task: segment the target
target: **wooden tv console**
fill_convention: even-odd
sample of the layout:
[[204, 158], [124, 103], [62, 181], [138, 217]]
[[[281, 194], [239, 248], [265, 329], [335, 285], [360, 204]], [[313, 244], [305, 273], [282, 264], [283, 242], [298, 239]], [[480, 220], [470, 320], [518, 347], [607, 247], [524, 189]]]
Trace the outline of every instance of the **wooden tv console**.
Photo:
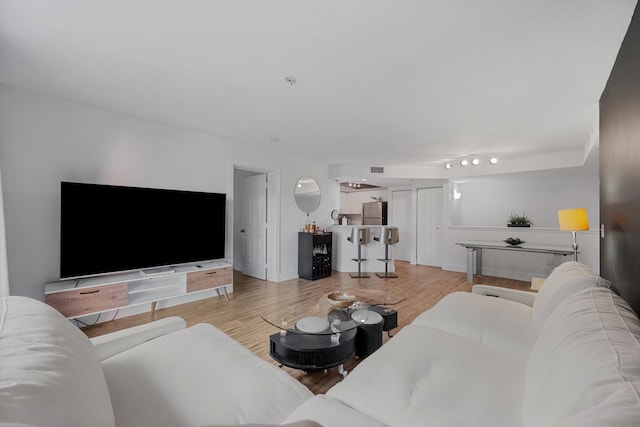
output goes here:
[[212, 289], [220, 296], [222, 291], [227, 300], [227, 286], [231, 287], [233, 280], [233, 273], [231, 264], [225, 261], [209, 261], [172, 267], [169, 271], [158, 274], [146, 275], [139, 271], [60, 281], [47, 283], [45, 287], [45, 302], [55, 308], [68, 318], [76, 318], [122, 308], [151, 303], [152, 313], [158, 301]]

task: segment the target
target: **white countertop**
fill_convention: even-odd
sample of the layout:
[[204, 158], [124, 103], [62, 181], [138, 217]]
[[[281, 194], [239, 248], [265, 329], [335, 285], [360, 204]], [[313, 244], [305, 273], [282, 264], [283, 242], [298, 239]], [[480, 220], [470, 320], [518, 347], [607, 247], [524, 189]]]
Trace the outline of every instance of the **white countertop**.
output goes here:
[[340, 228], [344, 229], [356, 227], [363, 228], [376, 228], [383, 227], [380, 225], [362, 225], [357, 224], [353, 225], [332, 225], [328, 227], [330, 229], [335, 228], [340, 229]]

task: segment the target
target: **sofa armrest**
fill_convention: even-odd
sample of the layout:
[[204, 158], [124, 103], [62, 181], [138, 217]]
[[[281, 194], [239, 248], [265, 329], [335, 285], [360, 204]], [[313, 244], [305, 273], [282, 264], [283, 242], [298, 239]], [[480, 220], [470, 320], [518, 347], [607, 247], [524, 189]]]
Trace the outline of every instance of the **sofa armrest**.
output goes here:
[[472, 293], [482, 295], [496, 297], [518, 302], [529, 306], [533, 306], [533, 303], [538, 293], [533, 292], [518, 290], [487, 285], [474, 285], [472, 288]]
[[179, 317], [173, 316], [145, 324], [114, 332], [90, 339], [98, 354], [100, 362], [114, 355], [122, 352], [158, 337], [164, 335], [186, 328], [186, 321]]

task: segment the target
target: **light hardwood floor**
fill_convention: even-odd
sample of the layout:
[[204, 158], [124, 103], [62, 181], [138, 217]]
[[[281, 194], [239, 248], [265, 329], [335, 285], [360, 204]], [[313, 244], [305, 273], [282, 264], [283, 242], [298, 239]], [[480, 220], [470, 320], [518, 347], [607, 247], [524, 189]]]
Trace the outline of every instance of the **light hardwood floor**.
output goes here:
[[[319, 297], [338, 289], [361, 288], [386, 290], [396, 294], [406, 296], [406, 300], [394, 306], [398, 313], [399, 327], [392, 332], [398, 333], [402, 327], [410, 323], [421, 313], [432, 306], [444, 296], [455, 291], [471, 291], [471, 284], [467, 283], [465, 273], [448, 272], [434, 267], [418, 266], [396, 261], [395, 266], [399, 278], [391, 279], [379, 278], [372, 274], [368, 279], [352, 279], [348, 273], [333, 272], [331, 277], [314, 281], [295, 279], [278, 283], [261, 281], [234, 271], [234, 291], [227, 302], [224, 297], [216, 297], [158, 310], [153, 317], [148, 313], [126, 317], [83, 329], [88, 336], [92, 337], [170, 316], [179, 316], [184, 318], [189, 326], [199, 323], [210, 323], [226, 333], [264, 359], [277, 365], [269, 355], [269, 336], [278, 330], [262, 320], [261, 316], [281, 304], [293, 306], [311, 306], [317, 303]], [[336, 368], [323, 372], [305, 372], [281, 367], [315, 393], [323, 393], [342, 379]], [[531, 283], [498, 278], [476, 276], [474, 282], [519, 289], [528, 290]], [[351, 370], [361, 361], [355, 358], [345, 364], [345, 369]], [[390, 340], [385, 333], [384, 342]]]

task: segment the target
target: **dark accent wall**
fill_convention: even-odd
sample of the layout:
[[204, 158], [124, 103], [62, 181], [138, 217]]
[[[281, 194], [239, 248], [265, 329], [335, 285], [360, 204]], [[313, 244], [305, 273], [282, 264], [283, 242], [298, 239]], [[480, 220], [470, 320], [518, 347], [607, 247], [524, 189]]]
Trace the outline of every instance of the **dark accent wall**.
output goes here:
[[637, 6], [635, 12], [604, 91], [600, 100], [600, 217], [604, 227], [604, 238], [601, 238], [600, 251], [600, 267], [602, 276], [611, 281], [622, 297], [630, 303], [636, 312], [640, 314], [640, 18]]

